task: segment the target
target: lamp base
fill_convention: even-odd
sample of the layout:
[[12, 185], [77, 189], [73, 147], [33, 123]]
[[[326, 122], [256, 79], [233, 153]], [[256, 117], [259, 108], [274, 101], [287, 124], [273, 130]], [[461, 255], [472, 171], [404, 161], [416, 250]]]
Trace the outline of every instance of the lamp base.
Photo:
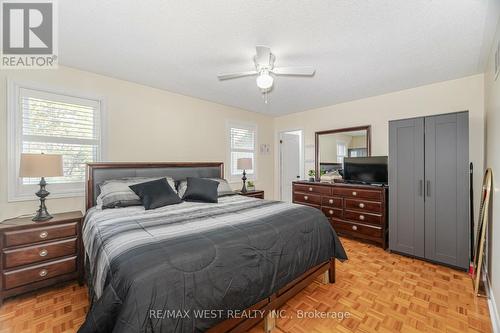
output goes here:
[[243, 183], [243, 186], [240, 192], [243, 193], [247, 193], [246, 182], [247, 178], [246, 176], [246, 172], [247, 171], [243, 170], [243, 175], [242, 179]]
[[46, 197], [51, 193], [45, 190], [45, 188], [47, 184], [44, 178], [43, 176], [39, 184], [41, 186], [39, 191], [35, 193], [38, 198], [39, 196], [40, 200], [40, 205], [36, 215], [33, 217], [32, 221], [39, 222], [41, 222], [49, 220], [53, 218], [48, 212], [46, 207], [45, 202]]
[[49, 220], [53, 218], [53, 216], [48, 213], [46, 209], [44, 210], [38, 210], [36, 215], [33, 217], [32, 221], [39, 222], [41, 222]]

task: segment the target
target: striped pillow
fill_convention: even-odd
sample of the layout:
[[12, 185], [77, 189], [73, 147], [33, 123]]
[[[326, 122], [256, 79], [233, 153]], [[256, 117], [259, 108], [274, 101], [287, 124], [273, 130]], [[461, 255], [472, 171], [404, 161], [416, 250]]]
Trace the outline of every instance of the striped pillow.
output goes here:
[[120, 179], [108, 180], [99, 185], [101, 191], [96, 201], [98, 205], [102, 207], [102, 209], [116, 208], [132, 206], [138, 206], [142, 205], [141, 200], [128, 186], [156, 180], [163, 178], [166, 178], [169, 185], [175, 190], [175, 185], [174, 180], [170, 177], [159, 177], [155, 178], [139, 177], [130, 177]]

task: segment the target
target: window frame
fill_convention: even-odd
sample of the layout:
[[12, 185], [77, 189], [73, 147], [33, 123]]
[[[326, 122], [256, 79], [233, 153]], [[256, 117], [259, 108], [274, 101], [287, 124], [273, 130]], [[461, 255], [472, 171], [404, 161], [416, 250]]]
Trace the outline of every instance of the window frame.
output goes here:
[[[346, 157], [348, 157], [348, 148], [346, 142], [338, 140], [337, 139], [336, 145], [337, 153], [336, 155], [337, 163], [341, 163], [343, 164], [345, 156]], [[344, 152], [344, 155], [339, 155], [339, 145], [341, 145], [345, 148], [343, 148]], [[339, 158], [343, 159], [341, 160], [343, 161], [339, 161]]]
[[[58, 95], [64, 97], [89, 100], [97, 102], [99, 106], [100, 118], [100, 126], [99, 153], [97, 161], [101, 161], [105, 159], [106, 153], [106, 101], [104, 97], [55, 87], [50, 87], [45, 84], [19, 81], [7, 79], [7, 170], [8, 180], [7, 182], [8, 202], [27, 201], [36, 199], [35, 192], [39, 190], [39, 185], [35, 184], [22, 184], [22, 180], [18, 177], [19, 173], [20, 157], [22, 150], [22, 139], [21, 110], [19, 101], [21, 89], [27, 89], [36, 91], [42, 93]], [[56, 198], [79, 197], [85, 195], [85, 180], [78, 182], [54, 184], [49, 183], [47, 188], [50, 193], [50, 198]]]
[[227, 153], [227, 166], [225, 174], [228, 175], [227, 178], [230, 182], [241, 182], [242, 174], [238, 175], [232, 175], [232, 152], [235, 151], [250, 152], [245, 150], [232, 150], [231, 143], [231, 128], [236, 128], [249, 129], [254, 131], [254, 147], [253, 151], [254, 157], [253, 174], [247, 174], [247, 180], [255, 181], [257, 180], [258, 150], [257, 151], [258, 143], [258, 127], [256, 123], [250, 122], [244, 122], [240, 121], [228, 120], [226, 123], [226, 131]]

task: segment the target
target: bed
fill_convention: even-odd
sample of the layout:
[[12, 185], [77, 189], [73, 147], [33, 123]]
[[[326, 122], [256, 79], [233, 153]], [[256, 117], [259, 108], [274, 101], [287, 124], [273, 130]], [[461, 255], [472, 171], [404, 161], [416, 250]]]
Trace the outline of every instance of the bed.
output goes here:
[[114, 332], [119, 333], [162, 332], [243, 332], [264, 319], [266, 331], [272, 330], [274, 323], [273, 312], [320, 275], [324, 276], [324, 282], [335, 283], [335, 259], [346, 260], [347, 256], [335, 232], [321, 211], [309, 207], [236, 195], [220, 197], [218, 203], [199, 203], [187, 202], [146, 211], [142, 206], [111, 209], [95, 208], [99, 190], [99, 184], [107, 180], [128, 177], [171, 177], [178, 181], [188, 177], [223, 178], [223, 163], [92, 163], [87, 166], [87, 211], [83, 228], [87, 278], [91, 304], [86, 320], [79, 329], [80, 333]]

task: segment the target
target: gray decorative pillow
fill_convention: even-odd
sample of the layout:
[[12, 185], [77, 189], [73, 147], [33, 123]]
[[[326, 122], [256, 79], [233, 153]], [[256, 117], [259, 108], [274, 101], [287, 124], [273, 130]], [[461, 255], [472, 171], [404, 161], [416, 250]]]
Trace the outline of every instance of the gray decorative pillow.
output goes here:
[[[213, 180], [219, 182], [219, 185], [217, 190], [218, 194], [218, 198], [219, 197], [230, 195], [234, 195], [235, 193], [231, 187], [226, 179], [214, 178], [209, 178], [207, 179]], [[187, 188], [187, 182], [188, 181], [184, 180], [179, 183], [177, 191], [179, 196], [181, 199], [184, 195]]]
[[123, 207], [134, 206], [138, 206], [142, 205], [141, 199], [129, 187], [129, 186], [141, 183], [157, 180], [162, 178], [166, 178], [168, 183], [172, 189], [175, 189], [175, 185], [174, 180], [170, 177], [157, 177], [153, 178], [145, 177], [131, 177], [127, 178], [124, 178], [112, 180], [108, 180], [99, 185], [101, 192], [96, 201], [98, 205], [102, 205], [103, 209]]

